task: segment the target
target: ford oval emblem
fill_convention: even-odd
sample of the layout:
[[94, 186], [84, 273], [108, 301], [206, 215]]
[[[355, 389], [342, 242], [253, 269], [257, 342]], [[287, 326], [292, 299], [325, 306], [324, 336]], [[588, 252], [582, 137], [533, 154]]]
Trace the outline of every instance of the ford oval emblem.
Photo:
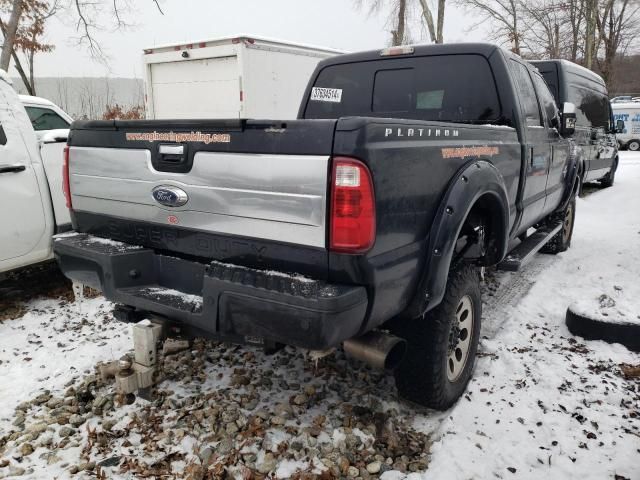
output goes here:
[[160, 203], [162, 205], [170, 207], [179, 207], [185, 205], [188, 201], [188, 196], [186, 192], [178, 187], [170, 186], [157, 186], [152, 191], [152, 195], [156, 202]]

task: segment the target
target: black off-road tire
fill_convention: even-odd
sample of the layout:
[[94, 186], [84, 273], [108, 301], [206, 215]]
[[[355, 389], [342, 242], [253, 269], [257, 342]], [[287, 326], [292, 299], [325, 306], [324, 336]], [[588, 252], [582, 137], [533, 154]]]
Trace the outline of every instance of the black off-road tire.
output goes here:
[[601, 187], [606, 188], [613, 186], [618, 165], [618, 160], [616, 159], [612, 167], [612, 168], [607, 175], [600, 180], [600, 183]]
[[640, 324], [632, 323], [625, 323], [617, 319], [614, 321], [608, 321], [596, 315], [590, 316], [574, 311], [570, 306], [566, 313], [566, 324], [570, 332], [587, 340], [600, 340], [610, 343], [619, 343], [636, 352], [640, 352]]
[[[396, 386], [401, 397], [420, 405], [438, 410], [445, 410], [452, 406], [464, 392], [473, 372], [480, 333], [482, 309], [479, 272], [476, 266], [464, 265], [449, 274], [445, 295], [440, 305], [416, 320], [404, 320], [398, 327], [396, 333], [407, 340], [407, 353], [395, 373]], [[453, 345], [459, 346], [464, 344], [467, 351], [464, 361], [456, 361], [453, 370], [451, 367], [452, 355], [457, 355], [457, 349]]]
[[575, 221], [576, 201], [574, 197], [563, 211], [552, 214], [547, 221], [550, 225], [562, 221], [562, 229], [553, 237], [549, 241], [540, 251], [543, 253], [552, 254], [557, 254], [565, 251], [570, 247]]

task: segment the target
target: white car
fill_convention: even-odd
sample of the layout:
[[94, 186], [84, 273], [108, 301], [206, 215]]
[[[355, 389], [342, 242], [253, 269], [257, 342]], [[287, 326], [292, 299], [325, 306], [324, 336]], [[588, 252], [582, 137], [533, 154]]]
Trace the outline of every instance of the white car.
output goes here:
[[37, 136], [39, 140], [48, 132], [59, 130], [67, 130], [73, 121], [72, 117], [54, 103], [44, 98], [24, 95], [20, 95], [19, 97], [30, 119]]
[[52, 259], [52, 235], [70, 229], [71, 221], [64, 197], [62, 183], [62, 168], [68, 130], [58, 129], [41, 133], [42, 137], [38, 139], [26, 110], [12, 86], [11, 80], [5, 72], [0, 69], [0, 191], [4, 200], [0, 211], [0, 273]]

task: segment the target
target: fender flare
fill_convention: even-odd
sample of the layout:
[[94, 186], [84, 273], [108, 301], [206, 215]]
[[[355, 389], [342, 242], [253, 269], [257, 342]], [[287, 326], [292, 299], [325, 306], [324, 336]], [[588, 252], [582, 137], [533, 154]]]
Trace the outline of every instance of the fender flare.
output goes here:
[[485, 160], [474, 159], [464, 165], [451, 180], [440, 204], [430, 230], [429, 243], [425, 261], [414, 296], [406, 312], [415, 319], [438, 305], [444, 296], [450, 267], [456, 243], [461, 230], [472, 209], [481, 197], [489, 202], [492, 227], [495, 231], [491, 235], [494, 241], [488, 254], [491, 259], [490, 264], [496, 264], [506, 256], [508, 246], [509, 224], [509, 205], [507, 193], [501, 174], [493, 164]]
[[563, 211], [571, 200], [580, 193], [579, 190], [585, 174], [586, 174], [585, 169], [583, 156], [581, 154], [581, 149], [573, 142], [570, 149], [570, 155], [568, 160], [567, 171], [565, 178], [565, 191], [557, 211]]

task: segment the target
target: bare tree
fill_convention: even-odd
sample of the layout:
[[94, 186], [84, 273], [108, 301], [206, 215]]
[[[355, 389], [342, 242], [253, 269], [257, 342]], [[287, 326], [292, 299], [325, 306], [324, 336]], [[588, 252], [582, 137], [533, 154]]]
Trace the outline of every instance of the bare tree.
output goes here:
[[17, 32], [24, 5], [22, 0], [11, 0], [10, 6], [11, 8], [11, 12], [10, 17], [5, 29], [3, 29], [4, 42], [2, 50], [0, 54], [0, 69], [4, 70], [8, 70], [13, 50]]
[[[108, 60], [108, 55], [96, 37], [102, 31], [124, 30], [134, 27], [134, 23], [129, 20], [133, 10], [134, 0], [67, 0], [66, 9], [75, 19], [75, 27], [78, 34], [76, 38], [78, 44], [86, 47], [92, 58], [106, 64]], [[152, 0], [160, 13], [164, 15], [158, 0]]]
[[597, 46], [602, 52], [601, 58], [595, 55], [599, 70], [606, 82], [610, 83], [613, 79], [614, 71], [614, 61], [618, 55], [624, 54], [629, 46], [640, 37], [640, 2], [636, 0], [605, 0], [601, 6], [600, 10], [596, 12], [595, 21], [597, 29]]
[[70, 109], [69, 82], [59, 78], [56, 81], [56, 93], [57, 97], [55, 103], [59, 105], [62, 109], [69, 113]]
[[575, 63], [578, 59], [578, 54], [580, 50], [581, 38], [581, 34], [584, 18], [585, 4], [585, 0], [570, 0], [566, 2], [567, 21], [570, 28], [570, 40], [571, 38], [569, 59]]
[[572, 33], [571, 7], [564, 0], [533, 0], [520, 3], [522, 11], [523, 25], [521, 44], [527, 51], [525, 55], [537, 58], [565, 58], [570, 55], [574, 44]]
[[[59, 0], [52, 0], [50, 3], [42, 0], [23, 0], [23, 10], [19, 27], [15, 35], [14, 45], [11, 54], [16, 68], [29, 94], [36, 95], [34, 72], [34, 63], [36, 53], [43, 52], [49, 52], [53, 50], [55, 46], [45, 43], [41, 40], [44, 33], [46, 21], [56, 13], [59, 4]], [[19, 51], [23, 53], [28, 70], [28, 76], [23, 67], [23, 62], [18, 54]], [[0, 17], [0, 30], [6, 35], [6, 28]]]
[[[355, 0], [355, 4], [357, 8], [368, 6], [370, 14], [378, 13], [384, 8], [388, 6], [390, 12], [387, 22], [391, 25], [391, 45], [398, 45], [405, 44], [411, 42], [411, 37], [408, 26], [410, 21], [416, 16], [420, 22], [426, 29], [432, 42], [437, 43], [443, 43], [443, 34], [446, 0], [437, 0], [437, 5], [436, 9], [429, 5], [428, 0]], [[436, 23], [434, 23], [433, 11], [436, 11]], [[417, 13], [419, 9], [422, 13]]]
[[[54, 46], [43, 46], [38, 39], [44, 32], [44, 22], [51, 16], [63, 13], [68, 17], [72, 18], [78, 35], [76, 39], [80, 45], [86, 46], [93, 58], [106, 64], [109, 57], [97, 39], [98, 32], [129, 28], [134, 25], [128, 19], [133, 10], [134, 0], [0, 0], [0, 26], [5, 41], [0, 54], [0, 68], [8, 70], [12, 56], [16, 63], [16, 67], [25, 84], [33, 88], [33, 62], [35, 54]], [[30, 74], [28, 78], [16, 53], [18, 44], [21, 43], [20, 50], [26, 54]], [[159, 0], [152, 0], [159, 11], [163, 15]], [[9, 13], [9, 20], [3, 23], [1, 14]]]
[[594, 59], [597, 53], [595, 42], [597, 10], [597, 6], [598, 0], [585, 0], [585, 19], [586, 27], [584, 49], [584, 63], [586, 67], [590, 69], [593, 67]]
[[434, 25], [432, 10], [426, 0], [419, 0], [422, 11], [422, 15], [430, 36], [432, 43], [443, 43], [443, 33], [445, 9], [446, 4], [445, 0], [438, 0], [437, 5], [437, 24]]
[[521, 44], [523, 36], [522, 29], [521, 18], [523, 11], [518, 0], [458, 0], [458, 3], [477, 13], [480, 17], [480, 23], [488, 21], [492, 23], [495, 27], [491, 35], [494, 40], [502, 42], [509, 43], [513, 52], [519, 55], [521, 54]]
[[392, 45], [400, 45], [404, 43], [405, 39], [405, 35], [407, 16], [407, 0], [398, 0], [397, 16], [396, 27], [392, 32]]

